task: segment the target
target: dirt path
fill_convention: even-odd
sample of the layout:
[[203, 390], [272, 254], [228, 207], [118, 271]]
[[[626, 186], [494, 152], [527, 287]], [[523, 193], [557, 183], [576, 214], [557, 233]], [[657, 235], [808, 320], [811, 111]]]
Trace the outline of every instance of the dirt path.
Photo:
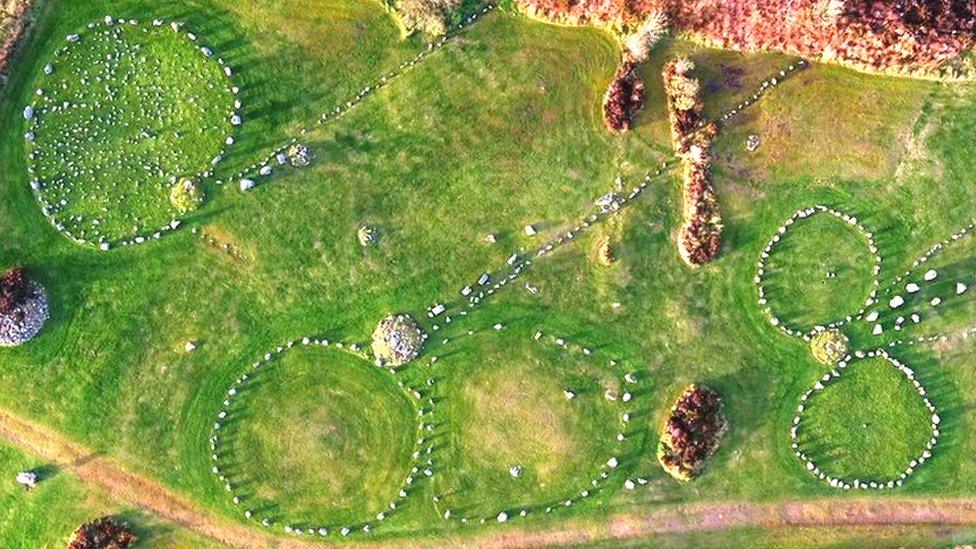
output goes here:
[[[791, 527], [937, 525], [976, 525], [976, 499], [819, 499], [799, 502], [752, 503], [734, 502], [717, 502], [663, 506], [656, 509], [622, 513], [601, 524], [570, 520], [556, 529], [526, 531], [514, 526], [500, 527], [472, 537], [450, 537], [422, 542], [410, 541], [403, 545], [416, 546], [528, 547], [546, 545], [576, 544], [607, 539], [638, 538], [658, 534], [678, 534], [686, 532], [716, 531], [742, 527], [780, 528]], [[97, 455], [47, 428], [0, 409], [0, 438], [35, 454], [105, 490], [111, 495], [201, 535], [233, 547], [281, 547], [296, 548], [323, 547], [324, 544], [274, 538], [266, 535], [258, 529], [226, 522], [153, 481], [133, 473], [111, 460]]]

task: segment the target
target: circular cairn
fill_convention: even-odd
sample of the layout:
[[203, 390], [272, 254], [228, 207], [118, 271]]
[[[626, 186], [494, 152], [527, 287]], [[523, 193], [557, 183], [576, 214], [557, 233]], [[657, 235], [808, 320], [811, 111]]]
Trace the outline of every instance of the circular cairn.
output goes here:
[[39, 332], [48, 318], [49, 311], [47, 295], [42, 285], [29, 279], [24, 269], [12, 269], [0, 275], [0, 346], [9, 347], [19, 346], [33, 339]]
[[811, 337], [810, 345], [812, 354], [817, 361], [823, 364], [830, 365], [836, 364], [840, 361], [848, 354], [849, 340], [847, 336], [837, 329], [827, 329], [815, 332]]
[[372, 341], [372, 349], [378, 365], [401, 366], [415, 359], [420, 353], [426, 340], [427, 336], [413, 318], [409, 314], [390, 315], [382, 320], [374, 331]]
[[25, 135], [30, 183], [46, 217], [58, 230], [79, 244], [90, 244], [106, 251], [110, 246], [139, 244], [176, 228], [183, 209], [169, 202], [172, 188], [185, 177], [197, 182], [210, 176], [233, 142], [232, 127], [241, 124], [239, 90], [228, 82], [232, 70], [207, 47], [199, 44], [197, 36], [184, 30], [182, 23], [165, 24], [159, 19], [148, 25], [106, 17], [104, 21], [90, 24], [86, 33], [68, 35], [66, 45], [58, 49], [39, 77], [33, 100], [22, 112], [28, 129]]

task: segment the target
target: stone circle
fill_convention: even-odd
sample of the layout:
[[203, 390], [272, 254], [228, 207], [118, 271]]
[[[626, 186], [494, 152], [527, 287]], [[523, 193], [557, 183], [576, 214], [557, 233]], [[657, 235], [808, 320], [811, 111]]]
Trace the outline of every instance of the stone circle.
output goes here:
[[38, 77], [36, 94], [23, 111], [28, 128], [25, 138], [30, 185], [45, 215], [57, 230], [76, 242], [102, 250], [145, 243], [179, 227], [181, 213], [168, 201], [171, 188], [184, 177], [199, 183], [209, 178], [224, 157], [242, 105], [230, 80], [233, 71], [180, 22], [166, 23], [158, 18], [149, 24], [106, 16], [59, 48], [44, 74]]

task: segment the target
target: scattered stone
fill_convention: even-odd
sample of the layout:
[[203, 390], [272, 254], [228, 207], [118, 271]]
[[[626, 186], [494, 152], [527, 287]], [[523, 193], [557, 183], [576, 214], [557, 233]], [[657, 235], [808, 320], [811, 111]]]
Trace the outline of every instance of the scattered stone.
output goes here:
[[752, 152], [756, 151], [760, 144], [760, 137], [756, 134], [750, 134], [746, 140], [746, 147], [747, 151]]

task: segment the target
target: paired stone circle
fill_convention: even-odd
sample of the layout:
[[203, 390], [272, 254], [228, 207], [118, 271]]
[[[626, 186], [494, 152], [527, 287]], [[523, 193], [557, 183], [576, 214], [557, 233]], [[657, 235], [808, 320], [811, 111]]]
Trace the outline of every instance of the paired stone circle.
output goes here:
[[[827, 373], [810, 389], [800, 397], [800, 403], [797, 407], [790, 431], [791, 444], [795, 457], [804, 463], [805, 468], [809, 473], [832, 487], [845, 490], [856, 489], [869, 490], [884, 490], [898, 487], [924, 463], [932, 457], [932, 451], [938, 443], [941, 420], [933, 403], [929, 400], [925, 388], [916, 377], [913, 370], [883, 350], [865, 352], [857, 351], [854, 356], [848, 355], [836, 364], [836, 368]], [[910, 461], [904, 471], [896, 478], [862, 481], [855, 478], [842, 478], [834, 475], [815, 463], [801, 447], [798, 436], [803, 423], [808, 401], [841, 377], [846, 368], [856, 359], [871, 358], [880, 357], [887, 361], [911, 382], [927, 409], [931, 414], [931, 436], [921, 453]]]

